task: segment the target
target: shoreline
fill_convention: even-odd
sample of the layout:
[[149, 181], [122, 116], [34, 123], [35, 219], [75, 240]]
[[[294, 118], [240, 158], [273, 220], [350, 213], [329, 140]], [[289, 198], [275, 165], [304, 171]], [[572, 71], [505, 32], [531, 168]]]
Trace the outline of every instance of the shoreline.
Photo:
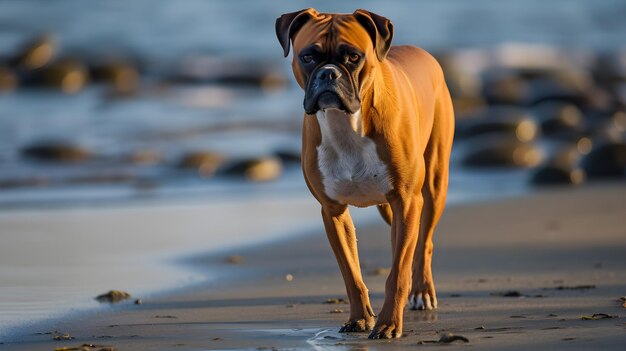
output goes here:
[[[492, 339], [478, 340], [474, 329], [448, 319], [458, 314], [467, 321], [463, 311], [475, 311], [487, 329], [520, 324], [523, 331], [529, 328], [524, 323], [536, 322], [550, 329], [560, 318], [547, 316], [550, 312], [564, 318], [563, 325], [542, 337], [564, 334], [569, 327], [584, 328], [572, 310], [584, 313], [604, 313], [623, 315], [613, 300], [624, 294], [626, 261], [618, 256], [625, 246], [623, 237], [615, 237], [616, 224], [626, 224], [619, 216], [619, 196], [626, 197], [626, 186], [620, 183], [585, 186], [579, 189], [548, 190], [519, 198], [494, 200], [469, 205], [451, 206], [447, 209], [436, 243], [434, 267], [440, 300], [445, 301], [437, 313], [406, 311], [405, 328], [406, 337], [391, 343], [396, 346], [414, 343], [432, 334], [433, 323], [468, 336], [473, 344]], [[309, 233], [241, 248], [191, 257], [189, 264], [203, 270], [220, 270], [225, 274], [234, 273], [229, 281], [207, 281], [146, 296], [142, 305], [124, 304], [70, 315], [67, 319], [49, 320], [31, 327], [54, 329], [76, 336], [75, 340], [54, 343], [47, 335], [31, 335], [45, 330], [30, 330], [16, 334], [4, 345], [17, 349], [47, 349], [89, 342], [124, 348], [160, 349], [180, 342], [181, 349], [234, 348], [269, 346], [305, 348], [313, 347], [306, 339], [332, 347], [336, 342], [367, 346], [362, 337], [347, 337], [335, 330], [346, 318], [346, 313], [329, 313], [333, 308], [346, 309], [347, 305], [325, 305], [320, 302], [331, 297], [344, 297], [343, 284], [322, 231]], [[376, 310], [382, 297], [383, 276], [372, 276], [367, 273], [388, 263], [388, 237], [375, 232], [387, 229], [383, 226], [355, 220], [359, 236], [363, 270]], [[482, 213], [481, 209], [500, 212], [499, 218], [490, 220], [501, 230], [510, 227], [511, 233], [502, 238], [489, 237], [488, 233], [472, 232], [469, 238], [448, 230], [462, 228], [476, 221], [472, 216]], [[623, 316], [617, 319], [588, 322], [609, 347], [623, 343]], [[589, 239], [579, 233], [580, 219], [587, 205], [592, 219], [607, 226], [612, 233], [596, 234], [596, 245], [589, 245]], [[547, 209], [555, 212], [555, 219], [538, 225], [519, 221], [525, 214], [514, 214], [517, 207], [539, 216]], [[509, 299], [490, 295], [508, 289], [517, 289], [529, 298]], [[586, 285], [591, 281], [597, 288], [586, 291], [556, 291], [559, 285]], [[227, 253], [244, 256], [244, 262], [238, 266], [223, 263]], [[561, 250], [558, 239], [563, 238], [565, 230], [575, 232]], [[540, 227], [545, 233], [520, 233], [521, 227]], [[518, 335], [531, 332], [511, 333], [510, 347], [522, 341]], [[509, 309], [514, 317], [499, 318], [495, 312]], [[571, 340], [551, 345], [559, 348], [578, 343]], [[498, 263], [494, 266], [483, 266], [486, 256]], [[596, 339], [584, 329], [581, 340]], [[293, 281], [284, 280], [287, 273], [293, 275]], [[568, 222], [560, 223], [559, 216], [568, 218]], [[432, 318], [426, 325], [417, 321]], [[383, 344], [373, 343], [372, 348], [381, 348]], [[314, 339], [315, 333], [321, 333], [321, 339]], [[171, 316], [177, 318], [154, 318], [157, 316]], [[582, 198], [587, 204], [575, 203]], [[275, 259], [266, 263], [268, 255]], [[452, 306], [461, 301], [461, 308]], [[546, 313], [538, 313], [545, 306]], [[556, 203], [563, 208], [552, 208]]]
[[[126, 290], [133, 294], [158, 294], [174, 284], [191, 285], [214, 278], [202, 270], [181, 263], [188, 257], [245, 248], [252, 242], [264, 245], [270, 241], [281, 240], [322, 229], [317, 202], [307, 192], [300, 175], [296, 180], [293, 175], [284, 181], [268, 184], [249, 184], [227, 196], [224, 192], [192, 195], [184, 194], [171, 198], [164, 196], [94, 201], [83, 207], [80, 202], [66, 202], [54, 207], [46, 203], [31, 207], [3, 208], [0, 212], [0, 226], [7, 234], [0, 255], [0, 284], [0, 339], [25, 325], [44, 319], [64, 316], [85, 309], [101, 310], [101, 306], [92, 298], [112, 289]], [[488, 178], [494, 181], [502, 177], [506, 186], [497, 187], [486, 181], [476, 183], [482, 172], [465, 172], [453, 177], [448, 201], [450, 206], [488, 201], [495, 198], [510, 198], [524, 195], [519, 172], [508, 171]], [[379, 223], [380, 217], [374, 208], [356, 209], [352, 210], [354, 220], [364, 226]], [[96, 247], [112, 254], [109, 258], [98, 252], [94, 256], [88, 253]], [[246, 214], [244, 227], [239, 225], [237, 213]], [[181, 229], [184, 233], [181, 242], [172, 241]], [[21, 255], [36, 254], [34, 262]], [[463, 189], [467, 183], [476, 184], [469, 190]], [[71, 259], [77, 251], [81, 259]], [[153, 219], [153, 223], [142, 223]]]

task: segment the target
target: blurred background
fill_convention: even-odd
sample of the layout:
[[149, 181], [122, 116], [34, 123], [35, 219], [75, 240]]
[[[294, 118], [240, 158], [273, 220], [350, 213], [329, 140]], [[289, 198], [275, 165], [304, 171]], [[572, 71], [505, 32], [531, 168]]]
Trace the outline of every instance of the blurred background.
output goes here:
[[[483, 178], [498, 176], [497, 191], [514, 192], [532, 181], [578, 183], [604, 170], [579, 168], [579, 159], [606, 142], [622, 142], [626, 119], [623, 109], [626, 91], [625, 2], [609, 0], [591, 1], [397, 1], [391, 4], [369, 1], [354, 3], [295, 1], [288, 2], [228, 1], [98, 1], [3, 1], [0, 8], [0, 206], [5, 207], [173, 196], [200, 196], [215, 192], [278, 190], [284, 188], [302, 188], [298, 161], [302, 93], [290, 77], [290, 59], [283, 59], [273, 31], [273, 22], [279, 14], [315, 5], [322, 11], [352, 12], [357, 5], [389, 17], [397, 27], [394, 43], [418, 45], [434, 53], [444, 65], [459, 121], [452, 196], [469, 197], [489, 191], [495, 182]], [[605, 152], [623, 154], [623, 147], [609, 146]], [[249, 183], [273, 181], [260, 187]], [[532, 169], [521, 174], [511, 169]]]
[[[205, 212], [215, 227], [233, 218], [219, 216], [220, 203], [228, 202], [228, 212], [251, 211], [277, 220], [263, 225], [264, 230], [287, 232], [298, 225], [318, 223], [314, 200], [308, 195], [300, 170], [300, 132], [303, 94], [292, 79], [289, 59], [284, 59], [274, 32], [274, 20], [281, 14], [312, 6], [323, 12], [351, 12], [360, 7], [388, 17], [396, 25], [394, 43], [418, 45], [432, 52], [443, 65], [454, 102], [457, 122], [449, 200], [453, 203], [524, 194], [546, 186], [575, 186], [600, 179], [625, 179], [626, 155], [625, 133], [626, 127], [626, 2], [618, 0], [414, 1], [200, 1], [135, 0], [131, 1], [21, 0], [0, 2], [0, 208], [5, 219], [13, 219], [17, 209], [80, 208], [105, 205], [184, 203], [192, 199], [210, 205], [216, 212]], [[60, 308], [76, 284], [88, 285], [87, 280], [65, 281], [55, 296], [43, 298], [31, 294], [41, 277], [33, 273], [27, 285], [17, 278], [15, 266], [32, 273], [38, 266], [20, 266], [8, 256], [9, 244], [4, 250], [0, 304], [7, 319], [24, 315], [24, 305], [39, 313]], [[224, 247], [214, 238], [224, 233], [196, 230], [193, 239], [176, 246], [177, 251]], [[308, 205], [300, 221], [296, 209], [291, 228], [280, 224], [280, 199], [286, 196]], [[41, 264], [58, 265], [65, 271], [89, 267], [93, 255], [84, 255], [78, 265], [71, 261], [42, 260]], [[0, 227], [4, 242], [23, 233]], [[82, 244], [95, 247], [99, 241], [93, 237]], [[135, 229], [135, 236], [156, 240]], [[133, 275], [157, 279], [141, 271]], [[114, 277], [131, 273], [114, 270]], [[49, 285], [39, 295], [50, 293]], [[164, 244], [159, 250], [172, 249]]]

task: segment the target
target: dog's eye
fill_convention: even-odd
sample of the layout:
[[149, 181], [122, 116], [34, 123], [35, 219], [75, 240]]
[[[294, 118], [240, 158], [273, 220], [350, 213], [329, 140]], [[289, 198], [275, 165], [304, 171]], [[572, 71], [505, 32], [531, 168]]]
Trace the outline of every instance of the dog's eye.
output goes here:
[[308, 64], [312, 62], [313, 62], [313, 55], [309, 54], [306, 54], [301, 56], [301, 59], [303, 63]]
[[355, 63], [359, 61], [360, 59], [360, 55], [355, 53], [352, 53], [348, 55], [348, 60], [353, 63]]

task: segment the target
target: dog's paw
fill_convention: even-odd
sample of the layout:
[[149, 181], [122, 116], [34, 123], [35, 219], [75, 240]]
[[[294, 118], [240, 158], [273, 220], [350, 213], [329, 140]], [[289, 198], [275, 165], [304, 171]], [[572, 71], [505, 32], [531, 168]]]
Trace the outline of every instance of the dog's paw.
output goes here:
[[351, 320], [346, 323], [340, 328], [339, 332], [341, 333], [366, 332], [371, 331], [375, 322], [373, 318], [368, 319], [364, 318], [359, 319]]
[[424, 289], [416, 289], [410, 293], [410, 299], [412, 304], [411, 309], [414, 310], [430, 310], [437, 309], [437, 299], [435, 290], [433, 284], [431, 287]]
[[402, 334], [402, 330], [396, 324], [392, 323], [389, 324], [381, 323], [375, 326], [373, 330], [368, 337], [370, 339], [386, 339], [399, 338]]

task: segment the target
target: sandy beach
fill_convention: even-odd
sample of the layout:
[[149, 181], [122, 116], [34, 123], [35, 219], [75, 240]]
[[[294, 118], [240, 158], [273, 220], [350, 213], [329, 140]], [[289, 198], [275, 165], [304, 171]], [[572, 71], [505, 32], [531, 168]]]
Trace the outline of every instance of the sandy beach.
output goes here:
[[[482, 350], [526, 350], [530, 348], [557, 350], [621, 350], [626, 344], [626, 325], [620, 297], [626, 295], [626, 219], [625, 215], [626, 184], [616, 183], [591, 185], [576, 189], [545, 190], [522, 198], [489, 201], [484, 203], [450, 206], [435, 236], [436, 251], [433, 265], [440, 303], [438, 311], [406, 311], [404, 337], [389, 341], [369, 341], [364, 334], [338, 334], [338, 328], [347, 318], [349, 306], [343, 303], [327, 304], [327, 299], [345, 299], [344, 286], [334, 258], [322, 231], [222, 253], [189, 257], [185, 263], [195, 270], [218, 273], [225, 278], [142, 298], [142, 304], [136, 306], [132, 300], [93, 311], [79, 312], [62, 319], [44, 321], [23, 329], [2, 341], [0, 349], [21, 350], [51, 350], [92, 344], [95, 351], [106, 346], [121, 350], [291, 349], [333, 350], [415, 348], [437, 347], [441, 334], [448, 333], [465, 336], [470, 342], [455, 341], [450, 348], [470, 347]], [[389, 231], [381, 221], [380, 225], [359, 226], [356, 222], [363, 268], [375, 311], [382, 305], [385, 275], [379, 271], [389, 266]], [[237, 264], [227, 263], [228, 255], [240, 255], [244, 259]], [[53, 335], [71, 335], [71, 340], [55, 341]]]

